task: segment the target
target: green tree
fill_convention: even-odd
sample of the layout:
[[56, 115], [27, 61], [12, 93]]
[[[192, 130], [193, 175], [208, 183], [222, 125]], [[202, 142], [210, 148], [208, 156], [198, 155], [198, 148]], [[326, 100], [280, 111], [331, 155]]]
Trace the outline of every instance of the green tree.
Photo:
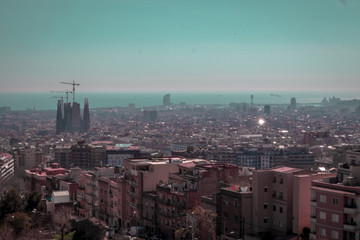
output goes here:
[[1, 197], [0, 200], [0, 222], [2, 222], [8, 214], [19, 212], [23, 211], [24, 207], [24, 204], [18, 191], [14, 189], [10, 189], [10, 190], [4, 192]]
[[25, 212], [30, 212], [34, 210], [34, 209], [39, 210], [41, 210], [41, 202], [42, 194], [37, 192], [27, 192], [25, 195], [25, 201], [26, 205], [25, 208]]
[[15, 212], [17, 213], [12, 213], [7, 215], [5, 220], [5, 224], [8, 224], [12, 228], [15, 235], [17, 236], [21, 234], [24, 230], [28, 230], [29, 229], [31, 225], [30, 222], [30, 218], [26, 213], [22, 212]]
[[61, 239], [66, 240], [73, 240], [73, 239], [75, 232], [76, 231], [71, 231], [73, 232], [70, 232], [62, 236], [61, 234], [56, 234], [54, 238], [54, 240], [63, 240]]

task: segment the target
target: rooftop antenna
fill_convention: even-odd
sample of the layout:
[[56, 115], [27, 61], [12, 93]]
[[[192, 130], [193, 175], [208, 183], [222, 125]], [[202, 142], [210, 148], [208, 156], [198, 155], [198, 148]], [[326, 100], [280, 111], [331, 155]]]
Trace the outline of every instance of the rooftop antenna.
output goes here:
[[71, 82], [59, 82], [62, 84], [68, 84], [73, 86], [73, 92], [72, 90], [73, 98], [73, 104], [75, 101], [75, 86], [79, 86], [80, 84], [75, 82], [74, 80]]

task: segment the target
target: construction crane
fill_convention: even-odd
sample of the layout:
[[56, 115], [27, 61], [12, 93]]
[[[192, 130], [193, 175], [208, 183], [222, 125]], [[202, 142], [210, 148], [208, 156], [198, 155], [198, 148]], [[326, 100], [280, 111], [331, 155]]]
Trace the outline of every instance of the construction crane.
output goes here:
[[75, 86], [79, 86], [80, 84], [75, 82], [73, 79], [73, 82], [59, 82], [62, 84], [68, 84], [73, 86], [73, 92], [72, 90], [73, 98], [73, 104], [75, 101]]
[[52, 96], [52, 98], [60, 98], [63, 103], [63, 96]]
[[67, 91], [51, 91], [49, 92], [56, 93], [66, 93], [66, 103], [68, 103], [68, 94], [70, 93], [74, 93], [71, 91], [65, 90]]

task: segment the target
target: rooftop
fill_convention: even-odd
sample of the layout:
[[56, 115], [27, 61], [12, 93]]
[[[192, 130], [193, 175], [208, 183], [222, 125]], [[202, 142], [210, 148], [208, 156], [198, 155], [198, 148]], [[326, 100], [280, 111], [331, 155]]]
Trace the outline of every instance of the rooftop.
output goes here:
[[9, 154], [5, 153], [1, 153], [0, 156], [0, 163], [3, 163], [12, 158], [13, 157]]
[[277, 168], [271, 169], [271, 171], [278, 172], [287, 173], [291, 173], [296, 172], [303, 171], [303, 169], [294, 168], [290, 167], [281, 167]]
[[57, 197], [64, 196], [68, 196], [69, 194], [69, 192], [67, 191], [53, 191], [53, 195]]

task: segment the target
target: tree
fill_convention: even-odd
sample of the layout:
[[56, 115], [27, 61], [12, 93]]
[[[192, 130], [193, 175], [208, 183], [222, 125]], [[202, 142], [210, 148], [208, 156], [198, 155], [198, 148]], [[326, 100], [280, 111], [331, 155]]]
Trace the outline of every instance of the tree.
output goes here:
[[71, 229], [71, 221], [75, 218], [71, 215], [72, 209], [68, 207], [62, 206], [62, 208], [57, 210], [57, 211], [54, 215], [52, 220], [55, 225], [58, 230], [59, 228], [61, 238], [59, 239], [64, 240], [65, 234], [65, 233]]
[[196, 231], [195, 236], [200, 239], [216, 239], [216, 216], [217, 216], [213, 211], [204, 209], [199, 206], [198, 206], [193, 209], [193, 214], [195, 218], [196, 224]]
[[309, 240], [310, 238], [310, 233], [311, 231], [309, 227], [305, 227], [302, 229], [302, 233], [300, 234], [300, 238], [303, 240]]
[[31, 212], [35, 209], [37, 210], [41, 210], [41, 202], [42, 194], [37, 192], [28, 192], [26, 193], [25, 194], [25, 200], [26, 204], [25, 208], [25, 212]]
[[23, 231], [29, 229], [31, 225], [30, 222], [30, 218], [26, 213], [22, 212], [15, 212], [17, 213], [12, 213], [7, 215], [5, 220], [5, 224], [8, 224], [13, 230], [15, 236], [19, 236]]
[[54, 236], [54, 240], [63, 240], [61, 239], [66, 240], [72, 240], [74, 237], [75, 231], [71, 231], [73, 232], [70, 232], [66, 234], [63, 236], [61, 234], [57, 234]]
[[23, 211], [24, 207], [24, 204], [18, 191], [12, 188], [11, 190], [5, 191], [2, 195], [0, 199], [0, 222], [4, 220], [7, 215], [12, 213], [19, 212]]
[[[216, 239], [216, 215], [213, 211], [204, 209], [197, 205], [192, 211], [187, 214], [186, 218], [182, 220], [184, 226], [179, 229], [175, 231], [175, 239], [188, 239], [193, 233], [195, 238], [202, 239]], [[186, 226], [190, 226], [193, 231], [188, 227], [184, 227]]]

